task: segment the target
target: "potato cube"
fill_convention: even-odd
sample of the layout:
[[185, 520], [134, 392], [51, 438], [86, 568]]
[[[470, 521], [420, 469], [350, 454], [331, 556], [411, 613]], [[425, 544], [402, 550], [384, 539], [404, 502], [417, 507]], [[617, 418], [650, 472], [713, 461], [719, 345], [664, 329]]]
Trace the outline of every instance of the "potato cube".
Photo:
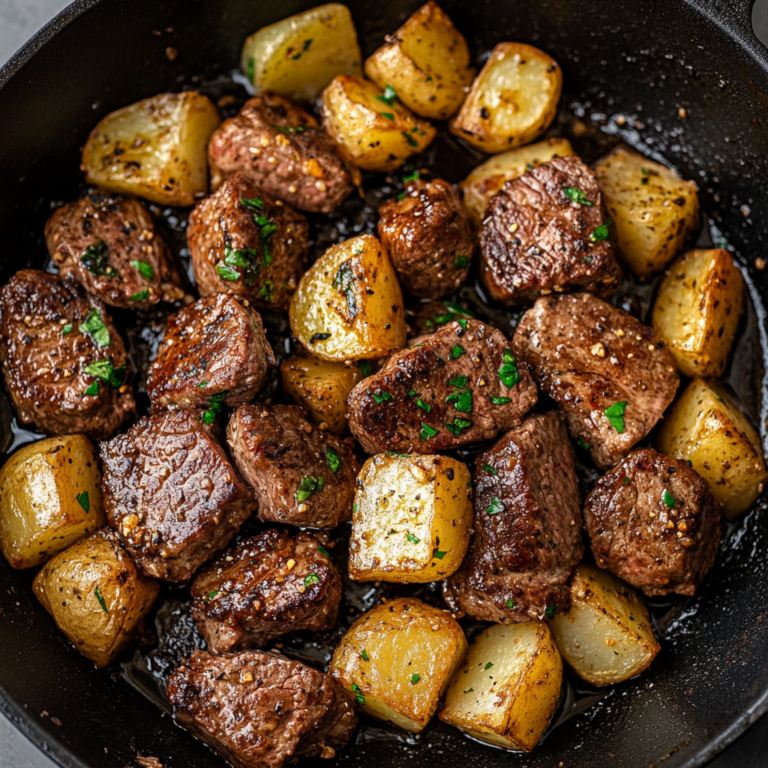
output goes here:
[[550, 56], [535, 47], [519, 43], [498, 43], [475, 81], [458, 114], [450, 123], [450, 130], [465, 141], [488, 153], [502, 152], [531, 142], [548, 128], [555, 116], [562, 87], [562, 70]]
[[436, 132], [434, 127], [426, 121], [418, 119], [398, 101], [397, 94], [391, 87], [383, 92], [374, 84], [359, 77], [338, 75], [322, 93], [322, 113], [323, 125], [327, 133], [338, 146], [344, 159], [361, 169], [373, 171], [391, 171], [397, 168], [410, 156], [423, 150], [432, 140]]
[[464, 662], [453, 678], [446, 694], [445, 705], [439, 714], [440, 719], [459, 728], [476, 739], [504, 748], [532, 751], [541, 738], [559, 704], [562, 679], [562, 661], [546, 623], [531, 622], [508, 625], [493, 625], [477, 636], [469, 649]]
[[242, 67], [257, 94], [269, 90], [298, 101], [312, 101], [339, 74], [361, 74], [362, 58], [352, 17], [347, 7], [337, 3], [329, 3], [289, 17], [261, 29], [247, 38], [242, 51]]
[[139, 196], [163, 205], [190, 206], [208, 191], [207, 143], [220, 122], [216, 108], [207, 97], [192, 91], [175, 94], [160, 94], [110, 113], [99, 122], [89, 136], [83, 151], [82, 162], [87, 181], [109, 191]]
[[14, 453], [0, 471], [0, 549], [13, 568], [22, 569], [39, 565], [105, 523], [100, 486], [101, 479], [96, 452], [90, 440], [82, 433], [45, 439], [25, 446]]
[[648, 667], [660, 649], [653, 632], [648, 611], [637, 591], [613, 575], [592, 565], [581, 563], [574, 571], [570, 580], [571, 608], [567, 613], [557, 613], [550, 623], [550, 628], [560, 654], [583, 679], [596, 686], [603, 686], [620, 682], [640, 673]]
[[81, 653], [100, 667], [105, 667], [123, 650], [139, 623], [149, 612], [159, 592], [159, 583], [138, 571], [131, 556], [122, 548], [115, 533], [107, 528], [103, 528], [57, 555], [42, 568], [33, 582], [33, 588], [40, 602], [53, 617], [57, 625]]
[[406, 338], [405, 314], [402, 293], [392, 264], [377, 238], [370, 235], [362, 235], [347, 240], [328, 249], [303, 276], [290, 304], [289, 317], [292, 331], [311, 354], [325, 360], [340, 361], [383, 357], [404, 345]]
[[395, 89], [401, 102], [418, 115], [433, 119], [446, 119], [458, 110], [465, 97], [465, 89], [473, 80], [475, 71], [471, 64], [470, 52], [465, 39], [438, 5], [431, 0], [418, 10], [376, 51], [365, 62], [365, 74], [383, 90], [388, 85]]
[[413, 598], [398, 598], [375, 607], [355, 621], [335, 651], [328, 672], [355, 697], [365, 712], [375, 718], [389, 722], [410, 732], [419, 732], [428, 724], [451, 678], [465, 655], [467, 643], [460, 625], [449, 614]]
[[718, 377], [723, 373], [738, 324], [743, 300], [743, 279], [730, 254], [723, 249], [691, 250], [673, 263], [659, 290], [653, 310], [653, 327], [677, 361], [680, 371], [687, 376]]
[[726, 518], [732, 519], [748, 509], [762, 492], [768, 478], [759, 435], [739, 407], [721, 387], [715, 383], [696, 378], [691, 381], [682, 396], [675, 402], [662, 423], [657, 440], [657, 447], [660, 452], [673, 457], [687, 460], [696, 472], [708, 481], [713, 495], [720, 504]]
[[347, 431], [346, 400], [349, 393], [362, 376], [357, 366], [322, 360], [312, 357], [300, 357], [294, 356], [282, 361], [281, 372], [283, 387], [286, 394], [304, 409], [313, 421], [331, 433], [341, 436]]
[[466, 554], [473, 522], [473, 514], [470, 472], [464, 464], [452, 458], [434, 455], [402, 455], [379, 454], [368, 459], [358, 477], [350, 545], [349, 573], [355, 581], [385, 581], [409, 583], [430, 582], [446, 578], [457, 570]]
[[696, 183], [682, 180], [675, 172], [636, 153], [619, 148], [597, 165], [596, 173], [608, 212], [614, 224], [620, 257], [636, 276], [646, 276], [664, 269], [684, 246], [689, 237], [698, 228], [699, 208]]

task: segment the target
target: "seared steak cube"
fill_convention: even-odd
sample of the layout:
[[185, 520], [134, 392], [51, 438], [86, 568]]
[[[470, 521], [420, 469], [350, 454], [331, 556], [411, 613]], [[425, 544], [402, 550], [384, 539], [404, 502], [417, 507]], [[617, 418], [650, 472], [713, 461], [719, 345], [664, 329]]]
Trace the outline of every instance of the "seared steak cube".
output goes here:
[[523, 622], [553, 616], [555, 611], [567, 611], [570, 605], [570, 595], [567, 583], [573, 568], [580, 562], [584, 550], [581, 534], [580, 498], [572, 451], [562, 413], [529, 416], [521, 426], [509, 432], [490, 449], [477, 458], [474, 479], [475, 534], [469, 556], [459, 570], [443, 583], [443, 593], [447, 603], [457, 615], [468, 614], [478, 619], [503, 623]]
[[124, 345], [103, 305], [98, 299], [88, 296], [83, 288], [72, 279], [33, 270], [20, 270], [0, 291], [0, 356], [7, 385], [21, 424], [33, 423], [39, 430], [52, 435], [84, 433], [95, 439], [102, 439], [112, 434], [136, 408], [128, 378], [128, 359]]
[[482, 256], [481, 276], [492, 297], [510, 304], [529, 303], [542, 294], [575, 290], [611, 293], [617, 288], [620, 271], [615, 258], [602, 197], [594, 174], [577, 156], [566, 156], [543, 164], [520, 177], [506, 182], [502, 188], [490, 201], [480, 236]]
[[432, 334], [414, 339], [408, 348], [395, 353], [378, 372], [358, 383], [348, 397], [349, 423], [353, 434], [369, 454], [387, 451], [433, 453], [495, 436], [499, 431], [516, 426], [535, 403], [538, 394], [527, 369], [518, 366], [506, 339], [500, 331], [479, 321], [460, 318], [449, 323]]
[[74, 277], [89, 293], [97, 296], [108, 305], [131, 308], [146, 307], [162, 301], [178, 301], [185, 295], [179, 274], [170, 251], [144, 205], [136, 200], [101, 194], [91, 194], [57, 209], [46, 224], [45, 234], [48, 250], [62, 275]]
[[651, 449], [643, 449], [632, 453], [599, 481], [585, 502], [584, 517], [597, 565], [610, 571], [650, 595], [682, 594], [692, 595], [715, 561], [721, 533], [721, 514], [706, 481], [688, 466], [686, 461], [670, 458]]
[[361, 467], [354, 453], [354, 442], [350, 439], [341, 439], [319, 429], [308, 421], [300, 407], [276, 405], [271, 407], [253, 405], [239, 408], [231, 417], [227, 430], [227, 441], [238, 468], [253, 490], [259, 503], [259, 516], [262, 520], [315, 528], [329, 528], [351, 518], [355, 479]]
[[202, 569], [194, 579], [191, 590], [193, 616], [211, 652], [217, 654], [263, 646], [285, 633], [297, 630], [322, 630], [331, 628], [336, 620], [342, 592], [341, 576], [323, 546], [323, 541], [307, 531], [298, 532], [295, 536], [273, 529], [268, 529], [231, 547]]
[[338, 155], [336, 147], [323, 133], [314, 117], [289, 99], [274, 93], [266, 92], [248, 100], [236, 117], [225, 120], [210, 140], [208, 151], [212, 177], [212, 185], [215, 189], [226, 179], [240, 172], [246, 174], [262, 191], [304, 211], [328, 213], [334, 210], [353, 189], [353, 179], [348, 167]]
[[196, 569], [229, 543], [235, 533], [256, 508], [256, 502], [228, 459], [215, 434], [215, 425], [207, 425], [199, 415], [179, 411], [158, 413], [141, 419], [128, 432], [100, 445], [103, 467], [102, 492], [108, 521], [143, 571], [152, 576], [172, 582], [188, 581]]
[[674, 359], [651, 329], [621, 310], [587, 293], [541, 298], [521, 319], [512, 342], [514, 354], [530, 365], [538, 386], [565, 410], [571, 435], [589, 446], [592, 459], [600, 468], [608, 468], [624, 457], [638, 441], [650, 432], [674, 397], [679, 381]]
[[216, 193], [200, 202], [191, 213], [187, 235], [195, 277], [201, 295], [205, 296], [217, 292], [241, 294], [262, 305], [274, 309], [286, 309], [300, 277], [308, 244], [308, 223], [304, 217], [280, 201], [261, 193], [245, 175], [239, 174], [223, 184]]
[[430, 182], [410, 181], [403, 199], [389, 201], [380, 208], [378, 229], [379, 237], [396, 270], [401, 286], [414, 296], [436, 298], [456, 290], [467, 277], [474, 248], [474, 236], [471, 225], [455, 189], [445, 181], [438, 179]]
[[148, 392], [153, 404], [164, 408], [207, 409], [214, 403], [235, 407], [248, 403], [261, 388], [271, 367], [275, 364], [274, 354], [264, 332], [261, 316], [250, 306], [249, 300], [220, 293], [199, 300], [168, 318], [163, 339], [156, 358], [149, 371]]
[[245, 652], [217, 657], [197, 649], [168, 679], [168, 695], [178, 721], [237, 768], [278, 768], [304, 757], [333, 757], [335, 749], [349, 742], [357, 722], [355, 705], [339, 684], [326, 674], [279, 655], [260, 651]]

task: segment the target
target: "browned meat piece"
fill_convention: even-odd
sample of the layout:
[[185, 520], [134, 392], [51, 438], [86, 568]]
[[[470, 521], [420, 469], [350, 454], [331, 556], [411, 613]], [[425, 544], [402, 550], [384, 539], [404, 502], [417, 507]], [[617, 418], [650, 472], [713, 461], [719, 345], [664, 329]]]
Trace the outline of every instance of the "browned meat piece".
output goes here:
[[342, 592], [342, 582], [338, 570], [329, 558], [321, 540], [309, 532], [302, 531], [293, 536], [274, 529], [268, 529], [228, 549], [198, 573], [191, 587], [193, 616], [211, 652], [218, 654], [262, 646], [285, 633], [297, 630], [322, 630], [331, 628], [336, 620]]
[[565, 411], [571, 435], [584, 441], [590, 448], [592, 459], [600, 468], [608, 468], [625, 456], [638, 441], [650, 432], [674, 397], [679, 381], [674, 359], [650, 329], [626, 313], [589, 294], [575, 294], [556, 297], [543, 297], [522, 317], [512, 342], [514, 354], [531, 366], [534, 379]]
[[128, 359], [124, 345], [102, 303], [86, 294], [85, 290], [72, 279], [33, 270], [20, 270], [0, 291], [0, 356], [7, 385], [21, 424], [33, 423], [40, 430], [50, 435], [84, 433], [95, 439], [107, 438], [117, 429], [127, 416], [135, 412], [135, 404], [128, 380]]
[[378, 229], [379, 237], [397, 272], [401, 286], [414, 296], [437, 298], [456, 290], [467, 277], [474, 248], [474, 234], [457, 192], [445, 181], [438, 179], [430, 182], [410, 181], [404, 198], [389, 201], [380, 208]]
[[308, 223], [304, 217], [280, 201], [261, 193], [245, 175], [239, 174], [223, 184], [218, 191], [198, 204], [189, 217], [188, 240], [195, 277], [201, 295], [205, 296], [217, 292], [241, 294], [263, 306], [278, 310], [287, 308], [302, 272], [308, 245]]
[[215, 434], [215, 427], [207, 424], [197, 415], [179, 411], [164, 412], [143, 418], [127, 432], [101, 445], [103, 465], [102, 493], [108, 520], [143, 571], [152, 576], [172, 582], [187, 581], [198, 567], [227, 545], [235, 533], [256, 508], [256, 502], [228, 459]]
[[199, 300], [168, 318], [164, 336], [155, 361], [149, 370], [148, 392], [154, 406], [207, 410], [212, 403], [219, 407], [224, 404], [234, 407], [248, 403], [261, 388], [271, 367], [275, 365], [274, 355], [265, 335], [260, 315], [250, 306], [248, 300], [222, 294], [215, 294]]
[[348, 743], [357, 723], [356, 707], [341, 686], [328, 675], [277, 654], [255, 651], [218, 656], [197, 650], [168, 679], [168, 695], [179, 723], [205, 742], [237, 768], [278, 768], [304, 757], [333, 757], [334, 749]]
[[481, 276], [492, 297], [510, 304], [530, 303], [538, 296], [556, 291], [584, 290], [610, 294], [617, 288], [620, 271], [615, 257], [602, 197], [594, 174], [576, 155], [554, 159], [505, 184], [490, 201], [480, 236], [482, 257]]
[[392, 355], [381, 370], [357, 384], [347, 399], [351, 431], [367, 452], [373, 455], [384, 451], [434, 453], [495, 436], [499, 431], [518, 425], [537, 400], [536, 388], [527, 370], [517, 366], [506, 339], [500, 331], [477, 320], [458, 319], [449, 323], [432, 334], [414, 339], [409, 347]]
[[460, 569], [443, 584], [444, 598], [457, 615], [468, 614], [478, 619], [506, 623], [522, 622], [549, 617], [557, 610], [567, 611], [570, 605], [568, 580], [573, 568], [581, 559], [584, 550], [581, 534], [580, 498], [572, 451], [562, 413], [529, 416], [521, 426], [509, 432], [489, 450], [477, 458], [474, 477], [475, 497], [474, 505], [475, 533], [470, 554]]
[[354, 442], [322, 431], [307, 421], [300, 407], [278, 405], [270, 407], [253, 405], [239, 408], [230, 419], [227, 431], [227, 441], [238, 468], [255, 493], [259, 503], [259, 516], [262, 520], [316, 528], [331, 528], [351, 518], [355, 481], [361, 466], [354, 452]]
[[721, 526], [721, 514], [706, 481], [682, 460], [670, 458], [649, 448], [632, 453], [598, 481], [585, 503], [584, 518], [597, 564], [651, 595], [681, 594], [692, 595], [715, 561], [719, 545]]
[[145, 207], [136, 200], [96, 193], [57, 209], [46, 224], [45, 234], [48, 250], [63, 275], [73, 277], [89, 292], [111, 306], [133, 308], [146, 307], [162, 301], [175, 302], [185, 297], [181, 279], [170, 251]]
[[335, 146], [324, 134], [313, 116], [288, 99], [275, 93], [265, 92], [249, 100], [234, 118], [226, 120], [212, 136], [208, 151], [214, 189], [236, 173], [243, 172], [263, 191], [301, 210], [313, 212], [331, 213], [353, 190], [353, 178], [346, 163], [339, 157]]

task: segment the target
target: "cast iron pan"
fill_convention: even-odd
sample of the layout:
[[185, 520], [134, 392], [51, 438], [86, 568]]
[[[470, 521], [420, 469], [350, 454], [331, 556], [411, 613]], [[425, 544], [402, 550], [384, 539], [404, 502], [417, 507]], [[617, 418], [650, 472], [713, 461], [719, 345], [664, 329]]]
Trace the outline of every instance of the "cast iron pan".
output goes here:
[[[584, 120], [660, 156], [699, 183], [703, 209], [730, 242], [745, 268], [753, 305], [734, 355], [730, 380], [765, 436], [764, 365], [768, 274], [754, 270], [753, 258], [765, 255], [768, 160], [768, 57], [751, 32], [749, 0], [440, 0], [476, 53], [509, 38], [540, 45], [559, 61], [565, 72], [565, 106]], [[568, 718], [551, 732], [533, 756], [514, 755], [476, 744], [448, 727], [434, 726], [418, 740], [399, 738], [384, 729], [368, 729], [331, 764], [357, 766], [468, 766], [667, 768], [702, 766], [768, 709], [768, 513], [761, 502], [731, 530], [715, 568], [695, 600], [654, 606], [664, 647], [647, 674], [613, 689], [596, 703], [579, 691]], [[44, 265], [43, 226], [53, 202], [73, 200], [80, 194], [79, 150], [94, 123], [107, 112], [147, 96], [226, 76], [236, 67], [243, 38], [260, 27], [318, 3], [307, 0], [78, 0], [23, 48], [0, 72], [0, 283], [21, 267]], [[99, 672], [70, 646], [29, 591], [32, 574], [14, 571], [0, 564], [0, 702], [5, 713], [37, 744], [66, 768], [126, 768], [140, 755], [157, 757], [165, 768], [221, 768], [221, 760], [183, 731], [127, 678], [124, 666]], [[421, 4], [419, 0], [348, 0], [366, 54]], [[0, 396], [0, 450], [8, 451], [14, 439], [8, 401]], [[179, 52], [173, 62], [165, 53], [169, 46]]]

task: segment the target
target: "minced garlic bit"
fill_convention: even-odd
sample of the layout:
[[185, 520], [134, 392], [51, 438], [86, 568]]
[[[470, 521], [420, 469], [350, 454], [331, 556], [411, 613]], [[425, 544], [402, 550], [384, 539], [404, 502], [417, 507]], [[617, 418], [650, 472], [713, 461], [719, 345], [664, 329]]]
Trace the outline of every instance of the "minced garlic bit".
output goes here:
[[289, 570], [293, 569], [296, 565], [296, 561], [293, 559], [289, 559], [286, 565]]
[[606, 351], [604, 345], [600, 342], [595, 343], [590, 349], [590, 351], [593, 356], [597, 356], [602, 358], [606, 356]]

